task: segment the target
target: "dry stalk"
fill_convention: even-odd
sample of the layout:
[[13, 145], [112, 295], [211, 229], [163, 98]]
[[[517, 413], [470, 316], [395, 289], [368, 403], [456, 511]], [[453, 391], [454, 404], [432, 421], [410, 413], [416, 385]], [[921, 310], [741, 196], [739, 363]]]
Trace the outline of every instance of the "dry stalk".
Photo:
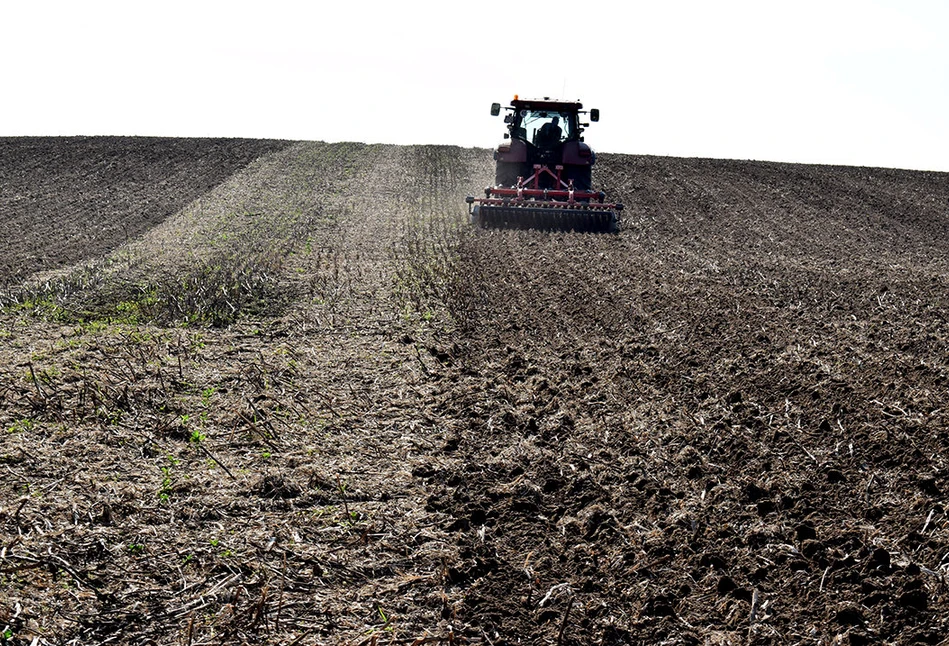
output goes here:
[[562, 644], [563, 642], [565, 631], [567, 626], [570, 613], [575, 600], [575, 596], [571, 596], [564, 614], [559, 631], [557, 641], [558, 646]]
[[338, 489], [343, 501], [344, 507], [346, 514], [348, 520], [352, 518], [348, 505], [348, 501], [346, 496], [345, 489], [342, 484], [339, 474], [336, 475]]
[[211, 459], [226, 472], [226, 473], [232, 480], [236, 481], [237, 479], [224, 463], [223, 463], [203, 445], [199, 443], [197, 446]]
[[35, 374], [32, 362], [30, 362], [26, 365], [28, 365], [29, 370], [32, 381], [41, 399], [46, 400], [47, 398], [41, 387]]
[[262, 621], [265, 621], [265, 609], [268, 589], [265, 585], [261, 591], [260, 598], [253, 609], [251, 622], [248, 627], [249, 630], [255, 630], [259, 625], [260, 627]]
[[277, 610], [274, 621], [274, 629], [278, 631], [283, 603], [284, 593], [286, 585], [286, 580], [287, 564], [286, 553], [283, 554], [283, 567], [281, 575], [281, 583], [278, 600]]
[[274, 451], [278, 451], [278, 448], [264, 432], [259, 429], [253, 420], [248, 417], [244, 412], [239, 413], [239, 417], [246, 422], [254, 433], [258, 435], [265, 444]]

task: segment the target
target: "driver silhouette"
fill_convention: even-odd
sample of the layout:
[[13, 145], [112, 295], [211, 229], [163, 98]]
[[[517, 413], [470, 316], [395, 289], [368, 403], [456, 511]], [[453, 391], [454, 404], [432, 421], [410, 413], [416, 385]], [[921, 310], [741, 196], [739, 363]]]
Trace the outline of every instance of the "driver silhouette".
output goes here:
[[537, 145], [541, 147], [550, 147], [560, 142], [562, 133], [562, 129], [558, 125], [559, 121], [559, 117], [553, 117], [551, 121], [540, 127], [537, 138]]

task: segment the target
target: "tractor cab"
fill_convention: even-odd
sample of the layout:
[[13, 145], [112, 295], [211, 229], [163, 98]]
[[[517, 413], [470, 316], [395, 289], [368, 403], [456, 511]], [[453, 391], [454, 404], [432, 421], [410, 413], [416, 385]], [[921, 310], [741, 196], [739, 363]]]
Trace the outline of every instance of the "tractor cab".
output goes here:
[[510, 131], [512, 138], [519, 139], [539, 148], [546, 149], [551, 149], [569, 140], [576, 140], [579, 136], [576, 112], [547, 110], [537, 110], [523, 109], [512, 116], [512, 124]]
[[[535, 147], [545, 150], [551, 150], [568, 141], [582, 141], [581, 135], [583, 127], [578, 118], [583, 105], [579, 102], [553, 101], [546, 97], [542, 99], [514, 99], [509, 107], [503, 109], [511, 111], [505, 117], [509, 132], [505, 138], [523, 141]], [[492, 104], [492, 115], [499, 115], [501, 108], [500, 104]]]

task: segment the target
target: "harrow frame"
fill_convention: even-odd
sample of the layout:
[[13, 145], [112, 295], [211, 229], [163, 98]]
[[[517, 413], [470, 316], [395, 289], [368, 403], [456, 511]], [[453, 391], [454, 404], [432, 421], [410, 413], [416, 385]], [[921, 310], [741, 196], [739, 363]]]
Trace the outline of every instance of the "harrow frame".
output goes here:
[[[528, 178], [518, 177], [516, 185], [512, 187], [494, 186], [485, 187], [485, 198], [466, 197], [471, 223], [486, 228], [493, 227], [571, 231], [596, 231], [614, 233], [618, 231], [617, 213], [623, 210], [623, 204], [605, 203], [605, 192], [576, 189], [572, 180], [563, 180], [563, 164], [554, 166], [555, 173], [547, 165], [533, 164], [534, 173]], [[540, 181], [545, 174], [556, 181], [555, 188], [541, 188]]]

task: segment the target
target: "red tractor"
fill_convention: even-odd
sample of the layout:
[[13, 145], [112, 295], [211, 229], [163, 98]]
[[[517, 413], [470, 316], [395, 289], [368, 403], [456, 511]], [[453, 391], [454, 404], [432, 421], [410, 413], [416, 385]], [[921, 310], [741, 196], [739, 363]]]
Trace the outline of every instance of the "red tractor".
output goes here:
[[[582, 132], [589, 124], [580, 122], [580, 114], [588, 114], [591, 121], [599, 121], [599, 110], [583, 111], [581, 102], [544, 99], [520, 99], [515, 95], [504, 119], [509, 131], [495, 152], [496, 168], [495, 186], [485, 188], [485, 198], [466, 197], [473, 224], [485, 227], [602, 232], [618, 231], [617, 215], [623, 205], [605, 203], [605, 193], [592, 190], [591, 171], [597, 155], [583, 141]], [[501, 111], [501, 104], [493, 103], [490, 114], [497, 116]]]

